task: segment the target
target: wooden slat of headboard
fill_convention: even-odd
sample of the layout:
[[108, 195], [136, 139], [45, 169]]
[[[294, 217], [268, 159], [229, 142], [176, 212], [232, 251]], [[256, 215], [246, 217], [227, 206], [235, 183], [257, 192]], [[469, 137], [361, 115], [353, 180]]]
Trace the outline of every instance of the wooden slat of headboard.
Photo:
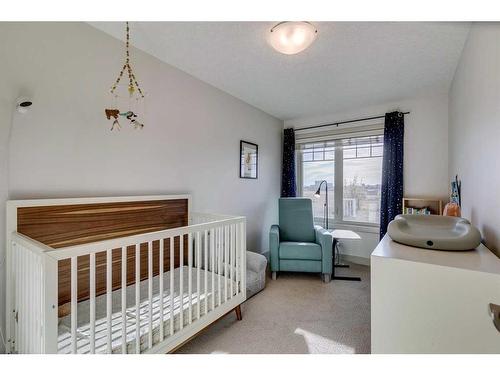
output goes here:
[[17, 231], [54, 248], [58, 248], [143, 233], [184, 226], [188, 225], [188, 204], [187, 199], [129, 202], [66, 205], [30, 207], [19, 207], [17, 213]]
[[[188, 199], [167, 200], [60, 205], [29, 207], [17, 207], [17, 231], [49, 246], [57, 248], [156, 231], [188, 225]], [[63, 305], [71, 301], [71, 277], [70, 260], [59, 261], [58, 273], [59, 287], [59, 306]], [[89, 256], [78, 257], [78, 301], [89, 299]], [[106, 253], [96, 253], [96, 296], [106, 292]], [[121, 249], [114, 249], [112, 257], [112, 282], [113, 290], [121, 288]], [[128, 247], [127, 252], [127, 285], [135, 283], [135, 247]], [[141, 244], [141, 280], [147, 279], [147, 244]], [[159, 241], [154, 241], [153, 246], [153, 268], [155, 277], [159, 271]], [[170, 241], [164, 241], [164, 259], [165, 269], [170, 269]], [[174, 245], [174, 267], [179, 267], [179, 239], [177, 238]], [[184, 238], [184, 252], [187, 257], [187, 239]]]

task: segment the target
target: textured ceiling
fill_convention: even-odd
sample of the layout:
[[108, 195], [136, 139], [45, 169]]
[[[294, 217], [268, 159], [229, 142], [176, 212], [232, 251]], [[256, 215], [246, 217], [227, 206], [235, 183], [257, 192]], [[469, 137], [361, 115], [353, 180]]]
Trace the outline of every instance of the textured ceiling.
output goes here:
[[[317, 116], [410, 97], [431, 91], [447, 92], [470, 27], [468, 23], [349, 22], [317, 22], [318, 38], [309, 49], [296, 55], [282, 55], [273, 50], [267, 42], [268, 31], [276, 22], [133, 22], [131, 26], [131, 43], [138, 48], [266, 112], [284, 120]], [[96, 22], [91, 25], [123, 41], [124, 23]]]

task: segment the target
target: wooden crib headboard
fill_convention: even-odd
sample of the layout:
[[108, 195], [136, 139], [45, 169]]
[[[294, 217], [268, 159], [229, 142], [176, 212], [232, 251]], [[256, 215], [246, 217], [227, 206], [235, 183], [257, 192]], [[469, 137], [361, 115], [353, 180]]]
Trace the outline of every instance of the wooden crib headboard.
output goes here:
[[[60, 199], [18, 201], [10, 201], [8, 205], [8, 233], [16, 231], [51, 247], [57, 248], [156, 231], [189, 225], [189, 205], [190, 197], [186, 195], [166, 196], [155, 196], [99, 198]], [[59, 298], [60, 313], [68, 309], [66, 305], [71, 299], [71, 270], [70, 259], [59, 261], [58, 270]], [[78, 301], [89, 299], [89, 255], [78, 257]], [[96, 296], [106, 292], [106, 253], [96, 253]], [[112, 249], [112, 282], [113, 290], [121, 287], [121, 249]], [[128, 247], [127, 252], [127, 284], [135, 283], [135, 247]], [[141, 258], [141, 280], [147, 279], [147, 244], [141, 244], [140, 250]], [[159, 241], [154, 241], [153, 246], [153, 270], [155, 276], [159, 273]], [[170, 242], [164, 241], [164, 264], [167, 270], [170, 266]], [[179, 267], [179, 239], [175, 239], [174, 248], [174, 267]]]

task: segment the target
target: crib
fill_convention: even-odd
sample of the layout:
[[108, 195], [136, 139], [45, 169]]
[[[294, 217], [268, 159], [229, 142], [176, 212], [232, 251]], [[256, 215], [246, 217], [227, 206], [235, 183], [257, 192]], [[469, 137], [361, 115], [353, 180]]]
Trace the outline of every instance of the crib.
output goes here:
[[241, 320], [240, 304], [246, 300], [246, 222], [244, 217], [214, 214], [190, 213], [190, 195], [161, 195], [155, 196], [99, 198], [25, 200], [7, 201], [7, 259], [6, 332], [9, 353], [118, 353], [122, 354], [165, 353], [173, 351], [215, 321], [234, 310]]

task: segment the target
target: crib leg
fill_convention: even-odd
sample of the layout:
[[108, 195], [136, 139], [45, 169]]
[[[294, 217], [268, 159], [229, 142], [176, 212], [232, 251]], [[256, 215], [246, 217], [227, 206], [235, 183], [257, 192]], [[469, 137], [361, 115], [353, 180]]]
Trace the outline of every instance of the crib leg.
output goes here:
[[236, 314], [237, 320], [240, 321], [242, 320], [241, 306], [239, 304], [234, 310]]

